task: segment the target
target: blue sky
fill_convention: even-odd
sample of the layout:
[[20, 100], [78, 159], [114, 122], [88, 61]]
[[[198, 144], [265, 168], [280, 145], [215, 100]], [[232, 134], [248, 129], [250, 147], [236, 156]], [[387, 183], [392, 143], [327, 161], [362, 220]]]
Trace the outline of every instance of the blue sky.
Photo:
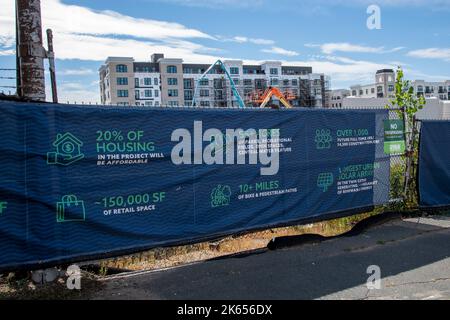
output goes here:
[[[217, 58], [241, 59], [253, 63], [266, 60], [281, 60], [286, 63], [313, 66], [313, 71], [330, 75], [332, 88], [345, 88], [353, 84], [373, 82], [373, 73], [380, 68], [403, 66], [409, 79], [441, 80], [450, 79], [450, 0], [345, 0], [306, 0], [302, 1], [286, 0], [117, 0], [43, 0], [42, 5], [44, 26], [53, 28], [57, 63], [57, 76], [61, 100], [75, 102], [95, 102], [99, 100], [97, 70], [107, 56], [132, 56], [140, 61], [148, 60], [153, 52], [160, 52], [169, 57], [181, 57], [187, 62], [212, 62]], [[14, 0], [0, 0], [0, 68], [14, 68]], [[369, 30], [366, 25], [367, 7], [376, 3], [381, 9], [381, 30]], [[8, 80], [0, 80], [0, 85], [9, 85]], [[2, 76], [10, 75], [0, 71]]]

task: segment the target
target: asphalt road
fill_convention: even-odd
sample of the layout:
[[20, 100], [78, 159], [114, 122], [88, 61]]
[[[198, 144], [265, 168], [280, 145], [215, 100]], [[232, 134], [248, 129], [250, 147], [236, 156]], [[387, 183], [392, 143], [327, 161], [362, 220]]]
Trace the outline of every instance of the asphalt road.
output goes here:
[[[106, 287], [94, 298], [103, 299], [450, 299], [450, 217], [435, 217], [428, 218], [397, 220], [369, 229], [357, 236], [338, 238], [319, 243], [309, 244], [261, 253], [238, 258], [231, 258], [200, 263], [162, 271], [130, 274], [106, 279]], [[379, 265], [381, 273], [381, 289], [369, 290], [366, 285], [368, 277], [367, 268], [372, 265]]]

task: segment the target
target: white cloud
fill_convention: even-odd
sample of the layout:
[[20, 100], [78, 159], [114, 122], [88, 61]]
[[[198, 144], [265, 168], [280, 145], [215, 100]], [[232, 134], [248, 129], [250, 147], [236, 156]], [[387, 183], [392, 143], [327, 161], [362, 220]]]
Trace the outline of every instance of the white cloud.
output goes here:
[[225, 42], [247, 43], [249, 43], [257, 45], [272, 45], [276, 44], [274, 40], [259, 38], [251, 38], [243, 36], [236, 36], [232, 38], [224, 38], [220, 36], [215, 37]]
[[254, 44], [261, 45], [271, 45], [275, 44], [275, 41], [266, 39], [262, 39], [258, 38], [254, 39], [253, 37], [253, 39], [249, 39], [249, 43], [250, 42]]
[[338, 84], [339, 87], [362, 83], [370, 83], [374, 81], [374, 75], [376, 71], [385, 68], [394, 68], [395, 66], [389, 64], [377, 63], [368, 61], [351, 59], [339, 57], [334, 57], [334, 59], [328, 59], [320, 61], [318, 60], [314, 60], [299, 62], [296, 63], [302, 65], [307, 65], [312, 66], [314, 72], [323, 73], [330, 76], [333, 84]]
[[72, 76], [76, 76], [91, 75], [96, 73], [94, 70], [85, 68], [81, 68], [79, 69], [68, 69], [62, 70], [58, 72], [59, 75]]
[[[85, 85], [81, 83], [77, 82], [60, 82], [58, 86], [58, 99], [60, 103], [75, 103], [79, 104], [100, 103], [100, 93], [98, 83]], [[51, 86], [47, 84], [46, 88], [46, 92], [47, 100], [50, 100], [52, 96], [51, 90]]]
[[0, 48], [0, 56], [4, 56], [15, 55], [16, 51], [13, 49], [1, 50]]
[[[110, 11], [104, 11], [98, 12], [85, 7], [65, 4], [58, 0], [47, 0], [41, 2], [44, 29], [49, 28], [53, 29], [54, 37], [55, 54], [58, 59], [75, 59], [104, 61], [106, 57], [115, 55], [126, 56], [135, 56], [136, 58], [148, 60], [151, 53], [158, 52], [163, 52], [170, 56], [194, 57], [199, 54], [198, 61], [203, 57], [201, 53], [217, 51], [217, 49], [209, 48], [193, 42], [189, 39], [213, 39], [215, 38], [201, 31], [185, 27], [181, 24], [147, 19], [140, 19]], [[14, 43], [15, 34], [14, 21], [14, 0], [0, 0], [0, 50]]]
[[[268, 10], [299, 11], [319, 12], [327, 7], [365, 7], [374, 4], [374, 0], [335, 0], [331, 1], [327, 0], [277, 0], [275, 5], [273, 0], [152, 0], [158, 2], [169, 3], [192, 7], [197, 7], [219, 9], [226, 10], [230, 8], [262, 9]], [[446, 10], [450, 8], [450, 0], [376, 0], [375, 4], [385, 7], [424, 7], [429, 10]]]
[[290, 56], [288, 57], [298, 56], [299, 54], [298, 52], [294, 51], [287, 50], [279, 47], [272, 47], [269, 49], [262, 49], [261, 51], [265, 53], [275, 54], [279, 55]]
[[414, 50], [407, 53], [407, 55], [412, 57], [419, 58], [434, 59], [438, 59], [446, 61], [450, 61], [450, 48], [428, 48], [424, 49]]
[[212, 8], [217, 9], [225, 9], [230, 7], [237, 8], [253, 8], [258, 7], [266, 3], [266, 0], [156, 0], [159, 2], [163, 2], [177, 4], [192, 7]]
[[385, 53], [396, 52], [405, 48], [403, 47], [398, 47], [391, 49], [386, 49], [383, 47], [373, 47], [353, 44], [345, 42], [335, 43], [313, 44], [307, 44], [304, 46], [311, 48], [320, 48], [323, 53], [328, 54], [332, 54], [336, 52], [359, 53]]
[[212, 38], [212, 37], [198, 30], [187, 28], [181, 24], [147, 19], [140, 19], [118, 13], [111, 11], [105, 11], [97, 12], [88, 8], [80, 6], [63, 4], [60, 0], [44, 0], [42, 4], [43, 21], [46, 26], [54, 29], [61, 33], [77, 34], [104, 35], [119, 35], [137, 37], [148, 39], [156, 39], [163, 40], [169, 38]]

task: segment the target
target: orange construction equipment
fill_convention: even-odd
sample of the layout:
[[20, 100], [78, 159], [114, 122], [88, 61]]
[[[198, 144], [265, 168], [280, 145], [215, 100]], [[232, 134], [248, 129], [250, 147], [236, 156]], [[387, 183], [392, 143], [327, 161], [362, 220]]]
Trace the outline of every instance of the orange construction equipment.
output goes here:
[[272, 97], [273, 96], [277, 97], [283, 105], [287, 108], [293, 108], [291, 104], [290, 104], [288, 100], [292, 100], [296, 98], [294, 97], [290, 97], [290, 95], [285, 96], [278, 88], [274, 87], [269, 87], [258, 101], [259, 102], [261, 102], [260, 108], [265, 108], [269, 102]]

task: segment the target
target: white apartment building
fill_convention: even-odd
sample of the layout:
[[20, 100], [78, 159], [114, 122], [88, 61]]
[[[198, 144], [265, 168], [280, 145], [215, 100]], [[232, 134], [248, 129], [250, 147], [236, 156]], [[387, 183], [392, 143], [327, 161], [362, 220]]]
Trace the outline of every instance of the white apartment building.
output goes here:
[[346, 89], [336, 89], [334, 90], [330, 90], [327, 95], [327, 107], [330, 108], [342, 108], [343, 106], [343, 100], [351, 94], [350, 90]]
[[394, 96], [395, 92], [395, 81], [396, 79], [394, 70], [390, 69], [383, 69], [376, 72], [375, 79], [375, 83], [366, 85], [359, 85], [351, 86], [350, 89], [351, 96], [355, 97], [368, 98], [390, 98]]
[[[376, 82], [374, 84], [364, 85], [359, 85], [351, 86], [350, 89], [352, 97], [368, 98], [392, 98], [395, 93], [395, 85], [396, 75], [393, 69], [384, 69], [377, 71], [375, 78]], [[450, 100], [450, 80], [439, 82], [429, 82], [422, 80], [415, 80], [410, 82], [410, 85], [414, 88], [414, 92], [417, 96], [421, 95], [427, 98], [436, 98], [445, 101]]]
[[437, 98], [441, 100], [446, 101], [450, 100], [450, 80], [445, 81], [441, 82], [429, 82], [422, 80], [416, 80], [411, 82], [411, 84], [414, 88], [414, 92], [418, 95], [422, 95], [426, 98]]

